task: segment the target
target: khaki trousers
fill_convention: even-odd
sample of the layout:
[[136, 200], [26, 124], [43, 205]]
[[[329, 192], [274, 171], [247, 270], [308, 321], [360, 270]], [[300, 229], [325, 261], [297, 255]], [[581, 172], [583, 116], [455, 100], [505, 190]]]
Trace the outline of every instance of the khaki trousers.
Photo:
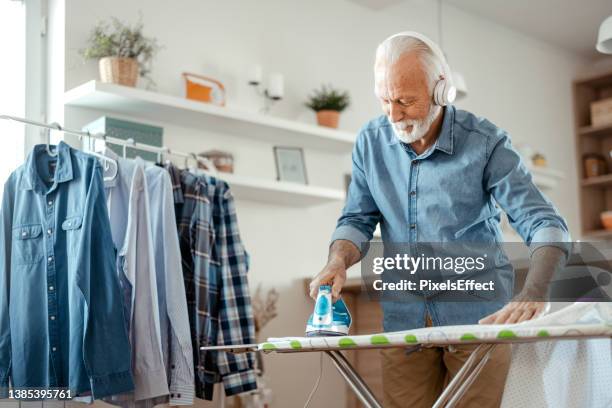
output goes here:
[[[396, 348], [382, 349], [382, 355], [384, 404], [384, 408], [430, 408], [439, 396], [446, 385], [459, 370], [477, 345], [450, 345], [442, 347], [424, 347], [417, 351], [406, 353], [406, 349]], [[510, 363], [510, 344], [497, 344], [486, 364], [474, 382], [460, 400], [457, 406], [461, 408], [492, 408], [500, 406], [507, 374]], [[428, 320], [428, 327], [432, 323]]]

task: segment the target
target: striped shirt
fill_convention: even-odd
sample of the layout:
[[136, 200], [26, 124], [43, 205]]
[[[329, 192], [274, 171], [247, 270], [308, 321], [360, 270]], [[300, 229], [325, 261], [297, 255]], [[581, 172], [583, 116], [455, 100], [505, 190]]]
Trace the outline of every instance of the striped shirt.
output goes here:
[[196, 397], [212, 400], [214, 383], [222, 381], [227, 396], [257, 389], [253, 353], [239, 354], [199, 350], [204, 346], [250, 344], [255, 342], [253, 314], [249, 292], [247, 275], [249, 258], [240, 238], [233, 197], [227, 183], [205, 175], [197, 176], [169, 165], [168, 169], [172, 182], [189, 316], [194, 354], [194, 365], [196, 369]]

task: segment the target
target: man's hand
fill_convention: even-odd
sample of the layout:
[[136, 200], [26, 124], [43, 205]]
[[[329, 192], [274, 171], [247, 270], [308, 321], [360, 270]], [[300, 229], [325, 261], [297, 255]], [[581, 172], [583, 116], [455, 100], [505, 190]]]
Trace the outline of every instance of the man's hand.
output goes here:
[[318, 273], [309, 285], [310, 295], [315, 301], [316, 299], [320, 285], [328, 284], [332, 285], [332, 295], [333, 301], [337, 300], [340, 296], [340, 292], [346, 280], [346, 270], [359, 261], [361, 254], [357, 246], [350, 241], [346, 240], [336, 240], [331, 244], [327, 264], [320, 273]]
[[523, 322], [535, 318], [548, 311], [550, 304], [544, 300], [548, 299], [547, 293], [551, 278], [559, 269], [565, 265], [565, 253], [559, 248], [552, 246], [542, 246], [534, 251], [531, 258], [531, 264], [523, 290], [509, 303], [505, 307], [494, 313], [479, 320], [479, 324], [510, 324]]
[[313, 299], [316, 299], [320, 285], [328, 284], [332, 285], [332, 295], [333, 301], [337, 300], [340, 296], [340, 292], [346, 280], [346, 270], [344, 262], [340, 260], [330, 260], [320, 273], [318, 273], [309, 285], [310, 295]]
[[530, 320], [539, 316], [548, 311], [550, 304], [547, 302], [541, 302], [529, 300], [534, 298], [532, 296], [521, 293], [514, 299], [504, 307], [496, 312], [479, 320], [479, 324], [512, 324]]

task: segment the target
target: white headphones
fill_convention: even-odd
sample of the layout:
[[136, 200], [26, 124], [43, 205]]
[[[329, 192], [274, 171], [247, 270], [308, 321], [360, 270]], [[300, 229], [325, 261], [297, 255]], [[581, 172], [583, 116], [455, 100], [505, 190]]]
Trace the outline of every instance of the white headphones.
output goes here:
[[443, 69], [443, 74], [444, 78], [438, 80], [434, 86], [433, 95], [433, 100], [436, 105], [443, 106], [453, 103], [456, 97], [456, 87], [453, 85], [451, 72], [444, 55], [441, 49], [432, 41], [424, 35], [413, 31], [405, 31], [393, 35], [387, 38], [384, 42], [396, 37], [403, 37], [403, 36], [415, 38], [425, 43], [434, 54], [439, 58], [442, 63]]

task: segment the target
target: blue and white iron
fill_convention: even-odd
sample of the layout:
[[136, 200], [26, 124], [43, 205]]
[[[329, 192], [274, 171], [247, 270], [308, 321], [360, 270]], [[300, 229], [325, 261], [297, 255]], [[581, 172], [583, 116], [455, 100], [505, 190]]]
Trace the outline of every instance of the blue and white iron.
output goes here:
[[349, 329], [352, 321], [351, 316], [345, 303], [342, 299], [338, 299], [335, 303], [332, 303], [331, 285], [321, 285], [319, 289], [313, 313], [308, 320], [306, 330], [306, 336], [312, 337], [317, 336], [335, 336], [348, 335]]

